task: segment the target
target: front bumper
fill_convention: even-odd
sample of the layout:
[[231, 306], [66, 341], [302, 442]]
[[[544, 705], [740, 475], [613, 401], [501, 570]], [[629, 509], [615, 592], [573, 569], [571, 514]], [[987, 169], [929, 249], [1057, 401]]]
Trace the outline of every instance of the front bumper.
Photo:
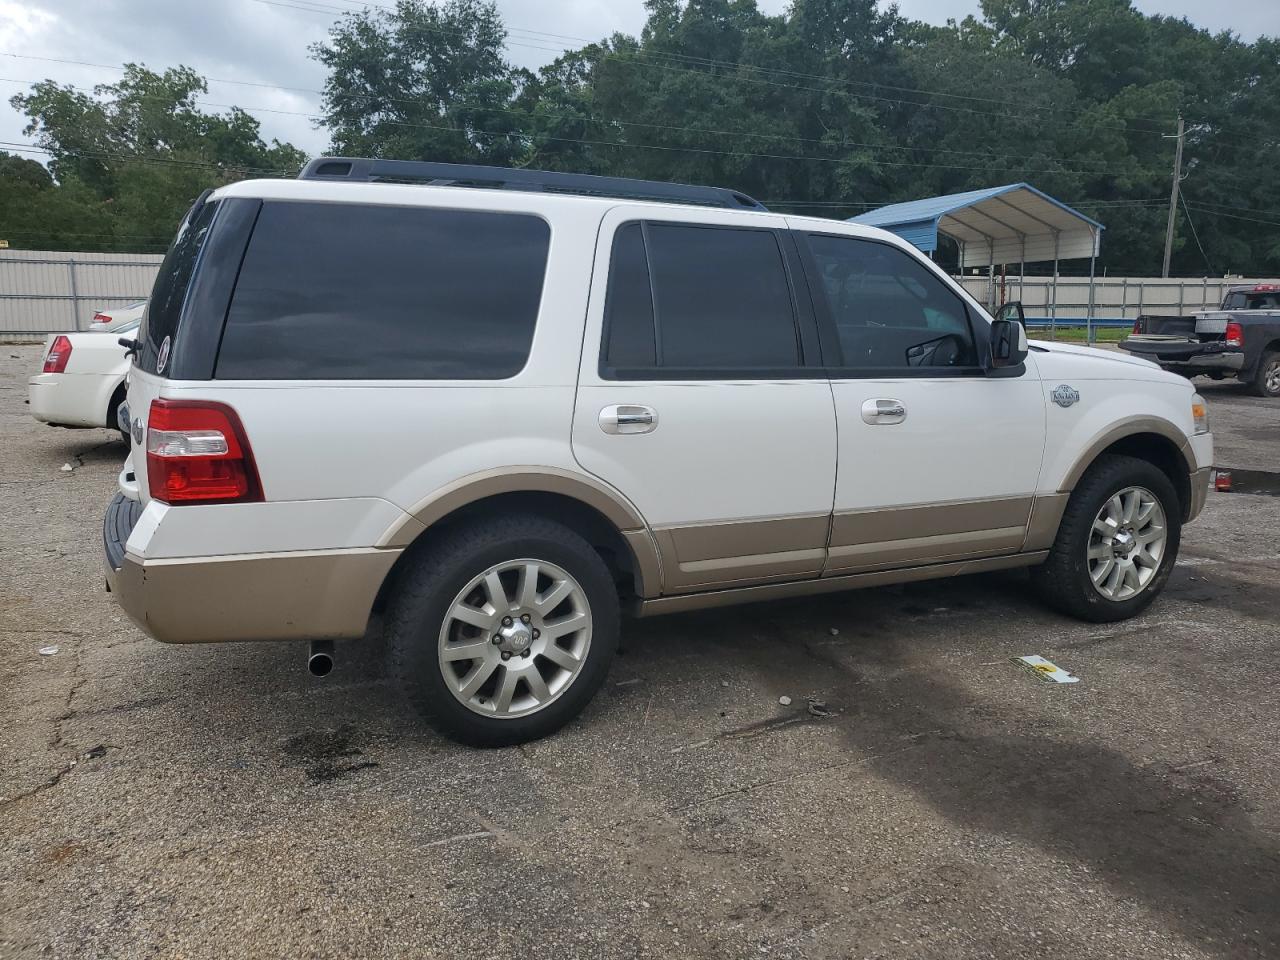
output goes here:
[[1186, 521], [1189, 522], [1195, 519], [1202, 511], [1207, 499], [1207, 495], [1212, 483], [1213, 467], [1205, 467], [1192, 472], [1190, 476], [1190, 490], [1191, 496]]
[[1139, 358], [1149, 360], [1168, 370], [1189, 374], [1214, 372], [1237, 373], [1244, 368], [1244, 354], [1242, 348], [1215, 341], [1203, 342], [1186, 338], [1136, 335], [1120, 342], [1120, 348]]
[[367, 548], [146, 560], [128, 552], [127, 541], [142, 506], [118, 493], [109, 505], [104, 521], [104, 563], [107, 587], [128, 616], [148, 635], [165, 643], [186, 643], [258, 640], [351, 639], [363, 636], [379, 590], [402, 550]]

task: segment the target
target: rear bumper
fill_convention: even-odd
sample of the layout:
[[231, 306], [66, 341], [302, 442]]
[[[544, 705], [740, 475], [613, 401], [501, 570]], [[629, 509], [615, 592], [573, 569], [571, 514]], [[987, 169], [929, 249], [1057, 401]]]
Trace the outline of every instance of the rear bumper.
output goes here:
[[107, 403], [110, 393], [109, 378], [91, 374], [65, 374], [41, 373], [28, 378], [28, 396], [30, 412], [37, 420], [56, 425], [80, 427], [106, 427]]
[[1134, 356], [1154, 362], [1166, 369], [1182, 373], [1219, 372], [1237, 373], [1244, 368], [1244, 354], [1241, 347], [1215, 342], [1203, 342], [1181, 338], [1159, 339], [1146, 339], [1140, 336], [1122, 340], [1119, 347]]
[[54, 424], [81, 425], [68, 409], [68, 390], [59, 388], [64, 387], [59, 374], [39, 374], [30, 378], [28, 382], [28, 399], [31, 414], [34, 418], [43, 422]]
[[377, 592], [402, 550], [367, 548], [173, 559], [142, 559], [128, 552], [126, 544], [132, 526], [125, 514], [131, 501], [117, 493], [104, 518], [104, 562], [107, 586], [127, 615], [150, 636], [168, 644], [256, 640], [345, 639], [363, 637]]

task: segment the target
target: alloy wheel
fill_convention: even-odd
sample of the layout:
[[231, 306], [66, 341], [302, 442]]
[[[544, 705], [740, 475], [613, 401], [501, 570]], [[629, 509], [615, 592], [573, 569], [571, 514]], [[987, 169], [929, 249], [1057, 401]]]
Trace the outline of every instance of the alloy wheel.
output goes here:
[[1128, 600], [1145, 590], [1153, 580], [1164, 555], [1168, 533], [1164, 509], [1155, 495], [1144, 487], [1130, 486], [1119, 491], [1107, 500], [1095, 517], [1090, 534], [1087, 552], [1089, 575], [1095, 589], [1107, 599], [1117, 601]]
[[506, 719], [533, 714], [560, 697], [580, 674], [590, 648], [592, 619], [585, 591], [574, 577], [556, 564], [534, 559], [518, 559], [496, 564], [473, 578], [449, 604], [438, 638], [439, 667], [452, 695], [469, 709], [484, 716]]
[[1280, 394], [1280, 359], [1272, 362], [1270, 366], [1266, 370], [1264, 382], [1265, 389], [1268, 394], [1275, 395]]

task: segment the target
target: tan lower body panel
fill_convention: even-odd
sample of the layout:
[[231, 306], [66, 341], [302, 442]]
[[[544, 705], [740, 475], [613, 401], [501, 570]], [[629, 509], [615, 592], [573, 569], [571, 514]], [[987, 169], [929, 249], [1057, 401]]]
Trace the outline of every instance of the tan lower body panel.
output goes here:
[[1213, 467], [1205, 467], [1192, 472], [1190, 476], [1190, 483], [1191, 499], [1186, 520], [1189, 522], [1197, 517], [1203, 509], [1212, 480]]
[[162, 642], [183, 643], [256, 640], [332, 639], [356, 638], [364, 635], [373, 602], [401, 549], [358, 549], [202, 558], [197, 560], [141, 560], [127, 555], [119, 571], [108, 571], [108, 584], [127, 614], [149, 635]]
[[787, 598], [947, 577], [1034, 565], [1043, 562], [1047, 556], [1047, 550], [1000, 557], [975, 559], [890, 570], [884, 570], [808, 579], [794, 582], [759, 585], [712, 591], [642, 601], [637, 605], [636, 614], [642, 617]]
[[825, 558], [829, 516], [816, 515], [663, 527], [654, 531], [662, 559], [664, 591], [674, 593], [745, 582], [758, 582], [815, 575], [821, 571]]
[[1022, 549], [1028, 551], [1049, 549], [1056, 539], [1061, 520], [1070, 497], [1070, 492], [1050, 495], [1042, 495], [1035, 498], [1027, 528], [1026, 539]]
[[1033, 500], [1030, 496], [989, 500], [964, 501], [843, 513], [833, 516], [829, 557], [824, 574], [833, 575], [1016, 552], [1022, 547]]

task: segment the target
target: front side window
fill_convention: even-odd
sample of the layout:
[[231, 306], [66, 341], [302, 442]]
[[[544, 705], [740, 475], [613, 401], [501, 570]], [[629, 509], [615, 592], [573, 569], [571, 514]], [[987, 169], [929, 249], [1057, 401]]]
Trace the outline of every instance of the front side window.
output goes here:
[[549, 225], [531, 215], [337, 203], [266, 202], [258, 216], [229, 309], [215, 374], [219, 379], [495, 379], [515, 376], [528, 359], [540, 303], [550, 240]]
[[893, 246], [876, 241], [832, 235], [808, 235], [808, 244], [816, 267], [818, 291], [824, 296], [835, 328], [843, 367], [873, 370], [976, 367], [977, 356], [967, 310], [961, 298], [918, 260]]
[[769, 230], [648, 222], [624, 224], [615, 235], [606, 302], [605, 341], [602, 353], [603, 367], [626, 374], [626, 370], [669, 370], [673, 377], [742, 371], [792, 369], [802, 365], [791, 288], [777, 236]]

